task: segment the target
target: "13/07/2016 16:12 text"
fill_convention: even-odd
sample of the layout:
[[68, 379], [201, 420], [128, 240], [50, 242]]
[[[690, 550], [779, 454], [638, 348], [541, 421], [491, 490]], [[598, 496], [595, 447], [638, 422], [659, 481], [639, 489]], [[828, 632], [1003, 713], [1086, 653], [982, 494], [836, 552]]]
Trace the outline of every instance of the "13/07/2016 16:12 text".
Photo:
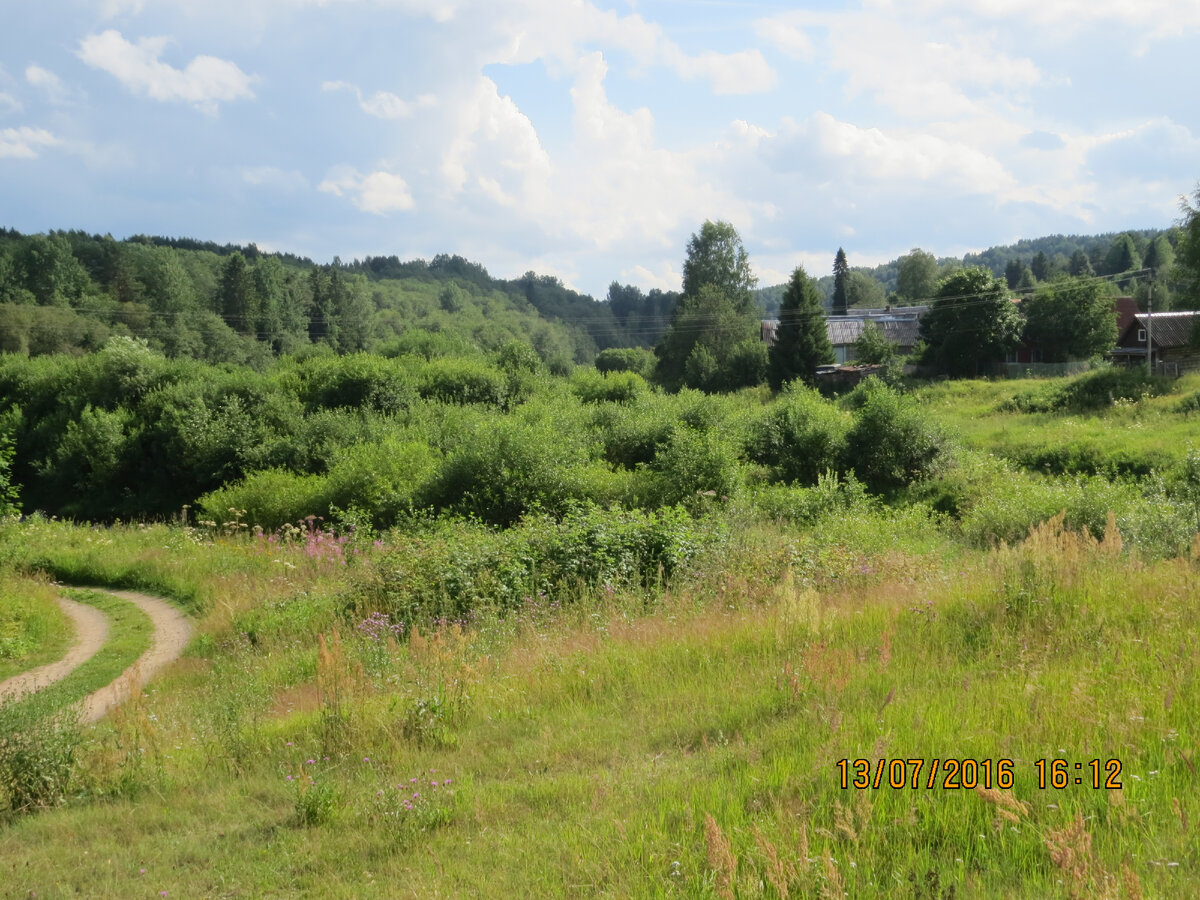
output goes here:
[[[1013, 787], [1015, 762], [1011, 759], [938, 758], [880, 759], [876, 760], [844, 758], [836, 762], [841, 789], [920, 789], [1009, 789]], [[1037, 772], [1039, 789], [1063, 789], [1071, 785], [1120, 790], [1122, 763], [1116, 759], [1070, 762], [1064, 759], [1038, 759], [1032, 763]]]

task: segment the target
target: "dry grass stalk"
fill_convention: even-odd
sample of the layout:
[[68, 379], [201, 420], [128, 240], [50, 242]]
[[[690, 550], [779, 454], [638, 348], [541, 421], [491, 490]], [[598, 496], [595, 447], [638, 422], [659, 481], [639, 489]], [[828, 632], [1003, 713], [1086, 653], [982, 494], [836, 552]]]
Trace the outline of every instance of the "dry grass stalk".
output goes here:
[[1072, 823], [1064, 828], [1047, 833], [1044, 842], [1054, 864], [1070, 878], [1073, 887], [1083, 892], [1089, 885], [1095, 861], [1092, 855], [1092, 839], [1087, 830], [1081, 813], [1077, 812]]
[[781, 859], [777, 849], [755, 824], [752, 829], [755, 840], [767, 863], [766, 879], [773, 885], [781, 900], [788, 900], [790, 893], [790, 885], [799, 880], [799, 874], [794, 864], [790, 861]]
[[848, 649], [828, 647], [822, 640], [806, 648], [803, 652], [802, 665], [805, 672], [813, 682], [825, 689], [840, 694], [848, 682], [854, 661], [853, 655]]
[[855, 825], [854, 815], [851, 809], [842, 805], [840, 801], [834, 800], [834, 826], [836, 831], [844, 836], [853, 843], [857, 844], [859, 835]]
[[841, 900], [846, 894], [845, 888], [839, 872], [832, 857], [827, 855], [823, 858], [825, 879], [820, 895], [823, 900]]
[[708, 867], [716, 873], [717, 881], [716, 886], [718, 895], [727, 900], [734, 900], [733, 883], [736, 875], [737, 861], [733, 853], [731, 843], [721, 830], [718, 824], [711, 814], [705, 814], [705, 839]]
[[1022, 821], [1021, 816], [1028, 816], [1029, 810], [1026, 804], [1016, 799], [1012, 792], [998, 789], [993, 789], [977, 786], [975, 790], [978, 796], [996, 809], [996, 817], [993, 823], [993, 828], [998, 832], [1004, 829], [1006, 822], [1015, 825]]
[[1128, 900], [1142, 900], [1143, 895], [1137, 874], [1125, 864], [1122, 864], [1122, 879]]
[[1182, 830], [1186, 833], [1189, 828], [1188, 818], [1186, 813], [1177, 797], [1172, 797], [1172, 809], [1176, 816], [1180, 822]]

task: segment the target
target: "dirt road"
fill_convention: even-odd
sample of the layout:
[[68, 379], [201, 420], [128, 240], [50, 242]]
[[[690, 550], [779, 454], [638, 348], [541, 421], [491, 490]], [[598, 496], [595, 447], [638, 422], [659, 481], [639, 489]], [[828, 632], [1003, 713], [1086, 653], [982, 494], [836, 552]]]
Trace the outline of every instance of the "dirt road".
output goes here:
[[108, 632], [108, 620], [101, 611], [93, 607], [64, 598], [57, 598], [57, 602], [72, 622], [76, 633], [75, 643], [60, 660], [19, 674], [0, 683], [0, 701], [16, 698], [44, 688], [65, 677], [96, 654], [104, 645]]
[[[129, 591], [87, 588], [114, 595], [136, 605], [150, 617], [154, 630], [150, 648], [114, 681], [85, 698], [81, 705], [81, 722], [93, 723], [99, 720], [111, 709], [128, 698], [160, 670], [181, 655], [191, 635], [191, 625], [184, 615], [166, 601], [149, 595]], [[108, 631], [108, 621], [97, 609], [61, 598], [59, 602], [76, 625], [77, 642], [62, 660], [14, 677], [0, 684], [0, 699], [41, 689], [65, 676], [88, 660], [104, 645]]]

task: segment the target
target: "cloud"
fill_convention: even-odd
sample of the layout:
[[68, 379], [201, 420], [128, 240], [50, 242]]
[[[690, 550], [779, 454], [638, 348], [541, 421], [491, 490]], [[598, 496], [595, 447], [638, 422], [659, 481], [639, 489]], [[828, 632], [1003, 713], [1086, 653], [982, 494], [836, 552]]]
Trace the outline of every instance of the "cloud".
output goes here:
[[661, 262], [656, 272], [640, 264], [628, 269], [623, 269], [620, 274], [622, 282], [635, 285], [646, 291], [653, 289], [658, 289], [664, 291], [680, 291], [682, 284], [682, 276], [670, 262]]
[[349, 195], [354, 205], [362, 211], [378, 215], [399, 211], [408, 211], [416, 206], [406, 181], [399, 176], [383, 171], [376, 171], [364, 176], [351, 167], [340, 166], [334, 168], [319, 186], [318, 190], [340, 197]]
[[26, 127], [0, 129], [0, 158], [34, 159], [38, 157], [41, 148], [58, 146], [63, 142], [45, 129]]
[[399, 119], [411, 117], [418, 109], [432, 108], [437, 105], [437, 98], [430, 94], [421, 95], [414, 101], [406, 101], [391, 92], [379, 91], [365, 99], [359, 87], [351, 83], [340, 81], [327, 81], [322, 84], [322, 89], [327, 92], [347, 89], [356, 95], [360, 108], [369, 115], [383, 119]]
[[476, 21], [490, 36], [482, 60], [484, 65], [497, 63], [515, 65], [543, 60], [552, 71], [576, 75], [580, 61], [599, 48], [608, 51], [619, 49], [628, 54], [637, 70], [659, 65], [669, 69], [685, 80], [707, 80], [715, 94], [748, 94], [770, 90], [777, 82], [776, 75], [758, 49], [747, 49], [730, 53], [707, 51], [692, 56], [664, 34], [663, 28], [635, 14], [622, 15], [584, 0], [477, 0], [466, 7], [459, 19]]
[[672, 67], [685, 79], [705, 78], [710, 81], [714, 94], [721, 95], [759, 93], [771, 90], [777, 83], [776, 75], [758, 49], [726, 54], [708, 52], [689, 57], [672, 46], [665, 54]]
[[6, 92], [0, 92], [0, 115], [5, 115], [22, 111], [23, 106], [17, 98]]
[[493, 219], [499, 206], [530, 246], [551, 244], [605, 250], [625, 248], [644, 257], [647, 247], [675, 247], [680, 229], [710, 218], [750, 219], [749, 206], [730, 194], [715, 188], [699, 169], [705, 164], [711, 148], [687, 152], [672, 151], [658, 145], [654, 132], [654, 118], [648, 109], [622, 110], [609, 100], [604, 85], [608, 67], [601, 53], [593, 51], [576, 62], [577, 73], [570, 90], [572, 108], [570, 144], [553, 157], [543, 145], [531, 120], [488, 77], [480, 77], [470, 98], [454, 105], [460, 110], [457, 131], [442, 158], [440, 170], [448, 201], [478, 212], [481, 221]]
[[[905, 12], [934, 18], [947, 12], [957, 15], [969, 13], [984, 19], [1013, 21], [1044, 26], [1054, 26], [1066, 33], [1089, 25], [1116, 23], [1132, 31], [1158, 37], [1183, 34], [1200, 28], [1200, 7], [1193, 3], [1180, 3], [1176, 0], [1047, 0], [905, 0]], [[891, 9], [897, 5], [891, 0], [874, 3], [875, 7]]]
[[802, 123], [786, 122], [777, 135], [761, 144], [763, 155], [777, 171], [802, 171], [825, 178], [859, 182], [892, 182], [901, 185], [923, 182], [940, 184], [960, 192], [1002, 194], [1016, 186], [1016, 181], [996, 158], [970, 145], [952, 142], [928, 133], [891, 133], [878, 128], [864, 128], [837, 119], [825, 112], [818, 112]]
[[450, 142], [439, 170], [453, 192], [460, 193], [467, 188], [473, 172], [476, 176], [475, 184], [496, 201], [507, 204], [515, 202], [512, 197], [519, 195], [527, 197], [543, 188], [552, 171], [550, 160], [531, 122], [508, 96], [501, 97], [495, 83], [487, 76], [480, 76], [472, 93], [460, 107], [457, 133]]
[[209, 114], [215, 114], [218, 102], [254, 97], [250, 85], [253, 79], [232, 62], [205, 55], [194, 57], [183, 71], [159, 60], [169, 41], [166, 37], [144, 38], [135, 45], [126, 40], [118, 31], [111, 29], [97, 35], [91, 35], [81, 41], [78, 56], [88, 65], [109, 73], [134, 93], [142, 93], [156, 100], [186, 102]]
[[70, 98], [71, 92], [55, 73], [39, 66], [32, 64], [25, 69], [25, 80], [32, 86], [44, 92], [52, 103], [59, 104], [65, 103]]
[[1043, 82], [1045, 76], [1030, 58], [1010, 56], [996, 46], [996, 35], [957, 23], [952, 30], [944, 23], [926, 22], [912, 16], [889, 15], [891, 4], [884, 2], [878, 10], [841, 13], [793, 11], [755, 21], [755, 30], [779, 46], [802, 35], [808, 41], [804, 28], [820, 32], [827, 37], [823, 44], [826, 66], [845, 75], [847, 92], [852, 96], [865, 93], [902, 116], [914, 119], [953, 119], [978, 113], [982, 104], [1009, 103], [1023, 91]]
[[814, 58], [816, 52], [813, 42], [803, 28], [786, 20], [783, 16], [772, 19], [759, 19], [754, 22], [754, 29], [757, 36], [775, 47], [787, 56], [795, 60], [810, 61]]

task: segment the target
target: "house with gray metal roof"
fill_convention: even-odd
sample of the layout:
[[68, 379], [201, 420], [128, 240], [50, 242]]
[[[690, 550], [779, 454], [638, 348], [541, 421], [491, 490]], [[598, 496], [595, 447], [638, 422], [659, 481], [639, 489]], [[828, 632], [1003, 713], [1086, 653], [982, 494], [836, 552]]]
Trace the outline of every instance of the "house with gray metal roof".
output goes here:
[[1145, 364], [1149, 352], [1155, 371], [1165, 374], [1181, 374], [1185, 372], [1200, 371], [1200, 311], [1187, 310], [1155, 313], [1138, 313], [1120, 334], [1116, 347], [1110, 355], [1115, 363], [1128, 365]]
[[[880, 328], [887, 340], [895, 346], [899, 355], [909, 354], [919, 338], [919, 319], [928, 310], [927, 306], [889, 307], [881, 309], [854, 309], [844, 316], [827, 316], [826, 321], [827, 331], [838, 365], [854, 361], [854, 345], [869, 322]], [[770, 346], [774, 343], [779, 319], [769, 319], [762, 322], [762, 340]]]

